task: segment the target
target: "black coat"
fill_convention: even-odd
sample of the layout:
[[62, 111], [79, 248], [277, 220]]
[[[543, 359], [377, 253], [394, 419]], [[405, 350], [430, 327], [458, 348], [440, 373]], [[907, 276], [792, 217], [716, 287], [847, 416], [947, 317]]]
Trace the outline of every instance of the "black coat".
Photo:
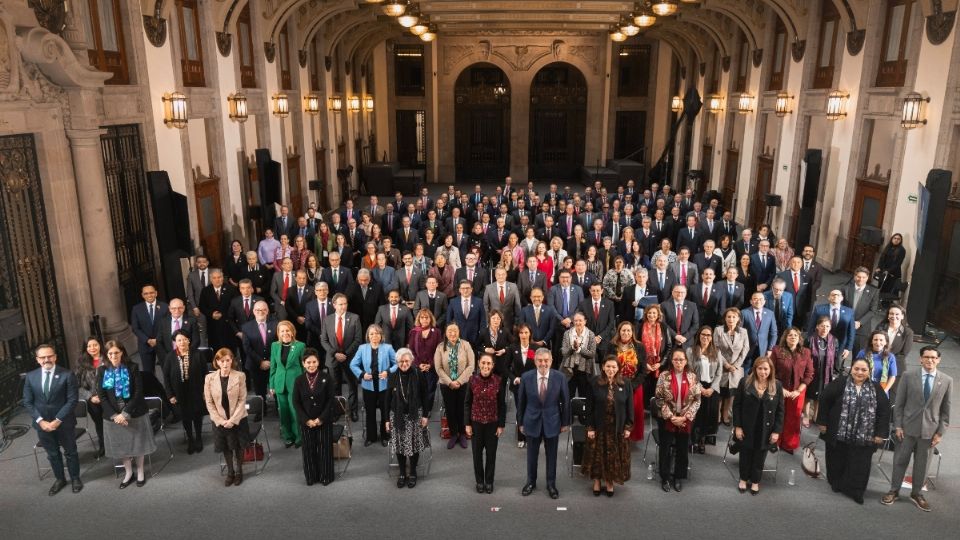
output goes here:
[[306, 425], [307, 420], [321, 419], [323, 425], [331, 424], [337, 417], [339, 412], [336, 401], [336, 388], [334, 378], [328, 371], [318, 371], [318, 379], [313, 390], [310, 390], [305, 373], [298, 376], [294, 383], [292, 401], [297, 414], [297, 420], [302, 425]]
[[[842, 409], [842, 399], [848, 376], [841, 376], [829, 383], [820, 393], [818, 414], [816, 421], [818, 425], [827, 427], [826, 432], [821, 434], [821, 438], [832, 443], [837, 433]], [[890, 411], [889, 399], [879, 384], [871, 381], [873, 385], [877, 401], [874, 436], [884, 438], [889, 437]]]
[[164, 364], [164, 375], [165, 387], [168, 399], [172, 397], [177, 398], [177, 405], [181, 410], [181, 414], [186, 416], [206, 414], [206, 408], [204, 396], [204, 389], [205, 377], [208, 372], [206, 357], [194, 348], [190, 349], [189, 376], [186, 381], [181, 381], [180, 364], [176, 351], [169, 353]]
[[[784, 413], [784, 399], [782, 387], [780, 381], [774, 381], [776, 385], [776, 392], [774, 396], [770, 396], [766, 391], [761, 399], [753, 383], [748, 385], [745, 376], [740, 382], [734, 396], [732, 412], [733, 416], [733, 427], [742, 429], [744, 434], [743, 443], [746, 448], [765, 448], [772, 433], [781, 433], [783, 427]], [[763, 427], [760, 433], [756, 433], [757, 416], [763, 414]]]
[[[600, 377], [596, 377], [592, 382], [590, 395], [586, 398], [587, 430], [602, 430], [611, 420], [606, 413], [608, 390], [608, 385], [600, 383]], [[614, 418], [616, 433], [620, 434], [626, 429], [632, 429], [635, 422], [633, 396], [633, 387], [630, 382], [625, 380], [623, 384], [614, 386]]]
[[106, 363], [100, 365], [97, 370], [97, 393], [100, 399], [104, 421], [111, 420], [113, 416], [125, 412], [132, 418], [140, 417], [147, 412], [147, 408], [144, 397], [144, 387], [141, 373], [137, 364], [133, 363], [128, 364], [129, 375], [130, 397], [122, 408], [119, 406], [114, 390], [103, 389], [103, 381], [106, 367], [110, 364]]
[[[509, 360], [509, 383], [511, 388], [516, 391], [517, 385], [513, 385], [513, 380], [520, 377], [526, 372], [535, 370], [536, 366], [533, 358], [529, 358], [521, 357], [521, 348], [518, 342], [510, 347], [506, 355]], [[530, 351], [536, 351], [537, 347], [531, 344]]]

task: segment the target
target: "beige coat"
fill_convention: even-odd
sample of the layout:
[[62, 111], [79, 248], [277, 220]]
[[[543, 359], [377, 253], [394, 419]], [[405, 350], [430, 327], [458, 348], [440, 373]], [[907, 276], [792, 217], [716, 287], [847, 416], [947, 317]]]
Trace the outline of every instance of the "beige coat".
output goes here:
[[230, 371], [227, 387], [228, 399], [233, 414], [229, 419], [222, 406], [222, 390], [219, 370], [207, 374], [204, 384], [204, 396], [211, 421], [217, 426], [221, 426], [229, 420], [235, 425], [248, 415], [245, 404], [247, 395], [245, 373], [235, 370]]
[[[727, 334], [725, 326], [719, 326], [714, 329], [714, 342], [721, 360], [721, 380], [720, 384], [722, 388], [736, 389], [744, 375], [743, 364], [750, 349], [750, 345], [747, 330], [741, 326], [732, 337]], [[733, 371], [723, 371], [723, 363], [729, 363], [736, 367]]]
[[[466, 384], [469, 380], [475, 368], [475, 358], [470, 343], [462, 339], [459, 342], [458, 365], [458, 377], [456, 381], [462, 384]], [[434, 363], [436, 371], [438, 375], [440, 384], [447, 386], [454, 381], [450, 378], [449, 351], [445, 347], [446, 339], [437, 348], [434, 357]]]

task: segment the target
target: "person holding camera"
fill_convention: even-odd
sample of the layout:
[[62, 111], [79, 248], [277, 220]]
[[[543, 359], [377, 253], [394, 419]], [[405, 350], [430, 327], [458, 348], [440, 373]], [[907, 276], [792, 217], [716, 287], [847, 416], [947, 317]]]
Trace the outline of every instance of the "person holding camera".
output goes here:
[[730, 452], [734, 454], [740, 453], [738, 490], [742, 493], [746, 492], [749, 481], [751, 495], [757, 495], [766, 457], [769, 451], [776, 451], [784, 420], [784, 395], [782, 387], [775, 375], [773, 362], [766, 356], [757, 357], [749, 376], [740, 382], [734, 395], [733, 412], [734, 437], [731, 443]]

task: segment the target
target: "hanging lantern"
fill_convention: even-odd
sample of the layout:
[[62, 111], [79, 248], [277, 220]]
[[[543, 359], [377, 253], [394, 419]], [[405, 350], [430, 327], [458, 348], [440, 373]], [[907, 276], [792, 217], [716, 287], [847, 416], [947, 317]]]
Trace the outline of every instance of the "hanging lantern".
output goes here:
[[737, 107], [737, 112], [740, 114], [746, 114], [754, 112], [754, 96], [746, 93], [741, 93], [738, 98]]
[[431, 42], [435, 40], [437, 36], [436, 30], [435, 26], [431, 24], [426, 32], [419, 35], [420, 39], [425, 42]]
[[652, 4], [651, 8], [654, 14], [658, 16], [670, 16], [677, 12], [678, 6], [676, 2], [667, 0], [660, 0]]
[[723, 108], [723, 98], [718, 94], [712, 94], [707, 96], [706, 103], [706, 108], [708, 112], [716, 114], [722, 112]]
[[382, 9], [383, 13], [389, 16], [394, 17], [398, 17], [404, 14], [406, 10], [407, 4], [405, 1], [397, 0], [391, 0], [382, 5]]
[[319, 96], [316, 94], [309, 94], [304, 97], [304, 111], [310, 114], [315, 115], [319, 114], [320, 110], [320, 105], [321, 101]]
[[247, 121], [248, 117], [248, 112], [247, 99], [245, 95], [239, 92], [235, 92], [227, 97], [228, 104], [229, 118], [234, 121], [240, 123]]
[[181, 130], [187, 126], [188, 120], [187, 97], [182, 93], [176, 91], [171, 93], [165, 93], [162, 97], [162, 101], [164, 105], [164, 124]]
[[622, 42], [627, 39], [627, 35], [623, 32], [622, 32], [620, 28], [615, 26], [610, 29], [609, 35], [611, 40], [615, 42]]
[[331, 96], [328, 100], [328, 106], [329, 110], [335, 113], [339, 113], [342, 112], [343, 104], [343, 97], [334, 95], [336, 96]]

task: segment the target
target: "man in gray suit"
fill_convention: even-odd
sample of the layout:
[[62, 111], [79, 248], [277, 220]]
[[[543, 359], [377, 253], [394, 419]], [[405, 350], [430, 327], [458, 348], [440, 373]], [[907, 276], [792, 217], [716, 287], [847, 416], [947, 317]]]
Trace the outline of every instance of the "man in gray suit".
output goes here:
[[293, 261], [289, 258], [284, 258], [281, 264], [281, 272], [275, 273], [271, 281], [270, 296], [273, 301], [273, 309], [277, 316], [278, 320], [287, 320], [286, 302], [288, 294], [293, 294], [296, 287], [295, 273], [293, 271]]
[[890, 491], [881, 498], [881, 504], [890, 505], [897, 500], [907, 466], [912, 456], [914, 463], [910, 499], [920, 509], [927, 512], [931, 510], [921, 491], [927, 477], [927, 466], [932, 449], [939, 444], [949, 424], [950, 402], [952, 387], [952, 378], [936, 369], [941, 359], [940, 351], [935, 346], [925, 346], [920, 351], [921, 370], [908, 370], [899, 382], [893, 413], [894, 436], [899, 442], [895, 451]]
[[210, 282], [209, 267], [209, 260], [204, 255], [199, 255], [195, 258], [194, 269], [190, 271], [187, 277], [186, 292], [187, 308], [194, 317], [200, 318], [201, 314], [199, 308], [199, 299], [202, 291]]
[[402, 299], [408, 307], [413, 307], [414, 303], [419, 292], [423, 285], [423, 275], [419, 267], [413, 264], [413, 255], [409, 252], [405, 252], [402, 257], [403, 264], [397, 271], [397, 276], [398, 284]]
[[506, 268], [498, 267], [494, 271], [495, 282], [488, 285], [485, 290], [483, 297], [484, 311], [488, 314], [494, 309], [499, 311], [503, 316], [503, 328], [512, 333], [515, 318], [521, 309], [520, 297], [519, 292], [515, 284], [506, 281], [507, 273]]
[[357, 400], [357, 380], [349, 367], [349, 363], [355, 354], [361, 343], [363, 331], [361, 327], [359, 317], [355, 314], [347, 312], [348, 301], [346, 295], [338, 292], [333, 298], [333, 305], [335, 313], [328, 315], [322, 326], [321, 337], [321, 344], [326, 353], [328, 370], [335, 377], [336, 395], [342, 395], [342, 386], [345, 382], [348, 387], [348, 400], [351, 411], [351, 420], [355, 422], [359, 420]]
[[868, 285], [869, 271], [866, 267], [859, 267], [854, 270], [853, 283], [842, 288], [843, 298], [843, 304], [853, 309], [855, 322], [856, 336], [854, 354], [866, 346], [870, 334], [875, 326], [874, 315], [878, 308], [879, 294], [877, 289]]
[[441, 328], [445, 325], [448, 300], [444, 293], [438, 290], [438, 282], [436, 277], [432, 276], [426, 278], [425, 284], [426, 289], [418, 292], [413, 307], [415, 325], [419, 323], [416, 316], [422, 309], [427, 309], [432, 312], [436, 320], [437, 327]]

